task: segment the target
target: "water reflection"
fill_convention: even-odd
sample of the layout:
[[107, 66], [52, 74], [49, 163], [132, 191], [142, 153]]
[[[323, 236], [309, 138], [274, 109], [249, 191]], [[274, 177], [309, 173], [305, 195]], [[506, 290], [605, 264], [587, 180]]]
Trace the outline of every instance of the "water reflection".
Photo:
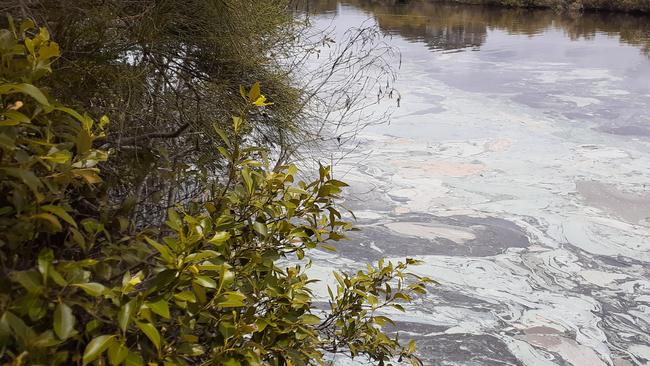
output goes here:
[[[416, 339], [425, 364], [457, 365], [559, 365], [622, 366], [647, 364], [650, 359], [649, 315], [650, 293], [650, 190], [650, 59], [650, 18], [619, 14], [587, 14], [575, 17], [544, 11], [514, 10], [413, 0], [403, 4], [364, 0], [312, 1], [310, 12], [327, 15], [314, 17], [315, 28], [329, 29], [338, 43], [343, 44], [342, 31], [363, 24], [397, 35], [386, 40], [400, 51], [398, 88], [402, 104], [392, 113], [391, 124], [365, 128], [357, 145], [342, 145], [342, 159], [335, 168], [350, 185], [345, 204], [356, 213], [361, 230], [333, 256], [315, 259], [315, 268], [357, 270], [357, 264], [382, 258], [395, 259], [413, 255], [425, 262], [415, 273], [430, 276], [442, 284], [397, 319], [410, 338]], [[469, 51], [473, 52], [433, 52], [429, 49]]]
[[309, 1], [308, 11], [317, 14], [336, 12], [338, 4], [351, 5], [372, 14], [381, 28], [388, 33], [397, 34], [409, 40], [424, 42], [431, 50], [448, 50], [479, 47], [485, 42], [489, 30], [498, 29], [514, 34], [534, 36], [550, 29], [561, 29], [571, 40], [592, 39], [598, 34], [603, 34], [613, 37], [619, 37], [620, 42], [638, 47], [645, 55], [650, 56], [650, 17], [646, 16], [620, 13], [586, 13], [581, 15], [561, 14], [548, 10], [509, 9], [495, 7], [451, 4], [424, 0], [400, 1], [348, 0], [342, 2], [331, 0]]

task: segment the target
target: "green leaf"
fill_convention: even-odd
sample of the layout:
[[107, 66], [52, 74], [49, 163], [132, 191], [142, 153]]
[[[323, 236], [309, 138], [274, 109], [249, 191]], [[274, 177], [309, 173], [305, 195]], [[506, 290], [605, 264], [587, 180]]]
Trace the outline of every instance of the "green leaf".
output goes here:
[[253, 223], [253, 229], [258, 233], [263, 236], [266, 236], [268, 233], [267, 226], [263, 223], [257, 222], [257, 221]]
[[0, 125], [5, 126], [11, 125], [15, 125], [21, 123], [27, 124], [31, 123], [31, 119], [22, 113], [14, 110], [10, 110], [2, 113], [7, 119], [3, 121], [0, 121]]
[[160, 350], [161, 342], [160, 335], [158, 331], [155, 326], [149, 323], [140, 322], [136, 322], [136, 323], [138, 327], [151, 341], [156, 347], [159, 351]]
[[260, 95], [253, 103], [255, 105], [259, 107], [268, 106], [268, 105], [272, 105], [275, 103], [270, 102], [266, 102], [266, 98], [264, 95]]
[[217, 147], [217, 149], [227, 161], [231, 161], [232, 159], [232, 157], [229, 151], [222, 146]]
[[41, 214], [36, 214], [29, 217], [32, 219], [42, 220], [48, 222], [55, 230], [56, 231], [62, 231], [62, 226], [60, 222], [57, 217], [51, 214], [47, 213], [39, 213]]
[[260, 96], [261, 94], [261, 90], [260, 83], [258, 82], [256, 82], [251, 88], [249, 92], [249, 101], [252, 102], [256, 101]]
[[164, 288], [173, 282], [177, 277], [178, 271], [174, 269], [167, 269], [157, 274], [155, 278], [151, 282], [149, 287], [147, 291], [148, 293], [152, 293], [159, 290]]
[[366, 297], [369, 304], [374, 307], [378, 305], [378, 298], [375, 296], [371, 294], [367, 294], [367, 296]]
[[170, 314], [168, 302], [168, 301], [162, 298], [154, 302], [146, 302], [146, 306], [150, 309], [155, 313], [167, 319], [171, 318], [170, 317]]
[[237, 133], [239, 132], [243, 119], [240, 117], [236, 116], [232, 116], [233, 124], [233, 130]]
[[320, 324], [322, 320], [317, 316], [312, 314], [304, 314], [299, 317], [299, 318], [303, 323], [307, 325], [311, 325]]
[[108, 349], [108, 355], [109, 363], [113, 366], [121, 365], [120, 364], [125, 361], [129, 353], [128, 348], [124, 344], [120, 344], [116, 342], [113, 342]]
[[59, 151], [55, 151], [50, 153], [46, 156], [42, 157], [43, 160], [45, 160], [53, 162], [59, 164], [65, 164], [71, 161], [72, 157], [72, 152], [71, 152], [67, 150], [61, 150]]
[[83, 365], [86, 365], [91, 362], [98, 358], [101, 354], [115, 342], [114, 338], [117, 336], [113, 335], [102, 335], [95, 338], [89, 342], [85, 349], [83, 356]]
[[6, 135], [7, 134], [0, 134], [0, 147], [1, 147], [6, 150], [12, 151], [16, 149], [15, 143], [15, 139]]
[[21, 21], [19, 28], [19, 36], [22, 37], [24, 36], [26, 31], [31, 29], [35, 28], [35, 25], [33, 21], [28, 19], [26, 20]]
[[213, 289], [217, 287], [216, 282], [216, 281], [206, 276], [197, 276], [194, 280], [195, 283], [203, 287]]
[[71, 116], [78, 120], [81, 124], [85, 123], [85, 119], [83, 116], [73, 109], [68, 107], [62, 106], [58, 106], [54, 109], [65, 113], [66, 113]]
[[234, 273], [226, 268], [226, 266], [222, 266], [220, 272], [221, 275], [219, 280], [220, 282], [219, 289], [223, 288], [224, 286], [228, 286], [233, 282], [234, 282], [235, 277]]
[[224, 131], [217, 127], [216, 123], [213, 127], [217, 133], [221, 138], [228, 148], [232, 148], [230, 141]]
[[193, 292], [189, 291], [184, 291], [174, 295], [175, 298], [181, 301], [184, 301], [194, 303], [196, 302], [196, 296]]
[[100, 116], [99, 125], [100, 129], [102, 129], [107, 125], [109, 124], [109, 117], [105, 115], [104, 114], [101, 118]]
[[50, 267], [48, 271], [49, 277], [53, 279], [55, 283], [62, 287], [67, 286], [68, 283], [54, 267]]
[[89, 151], [92, 146], [92, 138], [90, 134], [87, 130], [83, 129], [80, 129], [75, 140], [76, 147], [77, 151], [77, 154], [83, 154]]
[[310, 192], [309, 192], [304, 189], [297, 187], [291, 186], [287, 188], [287, 192], [292, 193], [297, 193], [303, 195], [310, 195]]
[[39, 196], [38, 190], [43, 187], [43, 183], [41, 181], [32, 171], [19, 168], [1, 168], [0, 170], [4, 171], [8, 175], [16, 177], [22, 180], [30, 189], [38, 198]]
[[375, 316], [372, 318], [374, 322], [381, 326], [383, 326], [387, 323], [392, 324], [390, 325], [394, 326], [396, 325], [393, 320], [385, 316]]
[[37, 348], [43, 348], [52, 347], [57, 345], [63, 342], [55, 336], [53, 330], [47, 330], [37, 335], [37, 336], [30, 340], [30, 346]]
[[44, 248], [39, 254], [37, 260], [38, 271], [42, 274], [44, 279], [48, 277], [49, 269], [50, 271], [51, 264], [54, 258], [54, 255], [52, 250], [48, 248]]
[[124, 363], [125, 366], [143, 366], [144, 362], [142, 358], [138, 353], [132, 352], [129, 351], [126, 359]]
[[49, 102], [46, 97], [41, 90], [33, 85], [25, 83], [20, 84], [14, 84], [10, 85], [12, 91], [16, 91], [30, 96], [36, 100], [39, 103], [43, 105], [50, 106]]
[[334, 246], [327, 244], [320, 244], [321, 247], [326, 250], [332, 252], [337, 252], [337, 248]]
[[153, 240], [146, 236], [145, 235], [145, 240], [160, 253], [163, 260], [168, 263], [172, 263], [175, 262], [174, 257], [168, 247]]
[[96, 169], [73, 169], [72, 172], [76, 176], [85, 179], [88, 184], [94, 184], [102, 182], [102, 179], [97, 175], [98, 170]]
[[238, 292], [224, 292], [220, 298], [221, 300], [217, 302], [217, 305], [221, 307], [241, 307], [246, 305], [243, 300], [247, 298], [243, 293], [236, 291]]
[[216, 232], [212, 239], [208, 240], [208, 243], [212, 244], [216, 246], [220, 246], [223, 244], [231, 237], [229, 233], [224, 231], [219, 231], [221, 232]]
[[177, 212], [173, 209], [169, 209], [168, 212], [168, 220], [166, 223], [170, 228], [176, 231], [177, 231], [181, 230], [182, 226], [182, 222]]
[[246, 167], [244, 167], [241, 172], [242, 177], [244, 181], [246, 188], [249, 194], [251, 194], [253, 190], [253, 181], [250, 175], [250, 170]]
[[39, 58], [43, 59], [44, 60], [48, 60], [51, 58], [60, 56], [60, 52], [58, 44], [54, 42], [49, 42], [49, 43], [39, 48]]
[[1, 323], [9, 327], [13, 332], [18, 340], [22, 343], [28, 343], [31, 339], [35, 337], [35, 333], [30, 327], [25, 324], [23, 320], [7, 310], [0, 319], [0, 323]]
[[128, 327], [133, 315], [133, 313], [136, 307], [136, 299], [132, 299], [132, 300], [128, 302], [121, 307], [117, 318], [119, 327], [122, 331], [124, 333]]
[[224, 362], [223, 365], [226, 366], [241, 366], [241, 362], [234, 358], [230, 358]]
[[408, 344], [408, 353], [410, 353], [411, 354], [415, 352], [416, 348], [416, 342], [414, 340], [410, 340]]
[[72, 312], [72, 309], [64, 303], [59, 303], [56, 308], [54, 314], [54, 322], [53, 327], [56, 334], [60, 339], [64, 340], [70, 337], [74, 332], [74, 327], [76, 320]]
[[44, 205], [40, 207], [42, 209], [49, 212], [54, 214], [72, 226], [76, 228], [78, 228], [76, 221], [69, 215], [63, 207], [51, 205]]
[[90, 282], [89, 283], [73, 284], [71, 285], [77, 287], [78, 287], [82, 289], [88, 294], [92, 296], [99, 296], [103, 294], [105, 292], [106, 288], [102, 285], [98, 283]]
[[19, 271], [10, 273], [10, 277], [13, 281], [18, 283], [30, 293], [38, 293], [42, 291], [43, 287], [41, 276], [38, 272], [29, 270], [31, 271]]

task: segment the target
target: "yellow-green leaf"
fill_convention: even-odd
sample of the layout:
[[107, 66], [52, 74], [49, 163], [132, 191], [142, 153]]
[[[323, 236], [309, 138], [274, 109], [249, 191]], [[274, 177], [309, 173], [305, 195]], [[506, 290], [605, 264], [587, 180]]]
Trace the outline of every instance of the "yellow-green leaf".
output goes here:
[[11, 89], [16, 91], [30, 96], [36, 100], [39, 103], [43, 105], [50, 106], [49, 102], [43, 92], [39, 89], [33, 85], [25, 83], [20, 84], [11, 85]]
[[144, 362], [142, 358], [138, 353], [128, 351], [128, 355], [126, 359], [125, 358], [124, 365], [127, 366], [143, 366]]
[[121, 307], [117, 317], [118, 325], [122, 332], [126, 332], [126, 330], [132, 318], [136, 303], [135, 298], [125, 304]]
[[218, 232], [211, 238], [213, 239], [208, 240], [208, 243], [218, 246], [220, 246], [224, 243], [230, 238], [230, 233], [226, 232], [221, 231], [223, 232]]
[[307, 325], [311, 325], [320, 324], [322, 320], [317, 316], [312, 314], [304, 314], [299, 317], [299, 318], [303, 323]]
[[260, 83], [258, 82], [256, 82], [251, 88], [249, 92], [249, 101], [252, 102], [256, 101], [260, 96], [261, 94], [261, 90]]
[[192, 303], [196, 302], [196, 296], [193, 292], [189, 291], [184, 291], [174, 295], [175, 298], [181, 301], [191, 302]]
[[102, 285], [98, 283], [90, 282], [88, 283], [72, 284], [72, 286], [78, 287], [82, 289], [88, 294], [92, 296], [99, 296], [103, 294], [105, 292], [106, 288]]
[[147, 302], [145, 305], [155, 313], [165, 318], [169, 319], [170, 317], [169, 307], [168, 303], [169, 302], [164, 299], [160, 299], [154, 302]]
[[246, 299], [246, 296], [240, 292], [224, 292], [220, 298], [220, 301], [216, 304], [221, 307], [240, 307], [245, 306], [244, 300]]
[[15, 125], [21, 123], [29, 124], [30, 122], [31, 124], [31, 119], [22, 113], [14, 110], [10, 110], [3, 113], [2, 113], [7, 119], [3, 121], [0, 121], [0, 125], [5, 125], [3, 126], [11, 125]]
[[60, 231], [62, 230], [62, 226], [57, 217], [51, 214], [47, 213], [39, 213], [41, 214], [36, 214], [31, 216], [32, 219], [42, 220], [48, 222], [56, 231]]
[[161, 343], [160, 335], [158, 331], [155, 326], [149, 323], [140, 322], [136, 322], [136, 323], [138, 327], [151, 341], [156, 347], [158, 349], [160, 349]]
[[194, 280], [195, 283], [203, 287], [212, 289], [216, 288], [216, 281], [206, 276], [197, 276]]
[[241, 366], [241, 362], [234, 358], [230, 358], [224, 362], [223, 365], [226, 366]]
[[75, 176], [83, 178], [90, 184], [94, 184], [99, 183], [103, 180], [98, 176], [96, 169], [73, 169], [72, 172]]
[[52, 213], [62, 219], [73, 227], [78, 228], [76, 221], [67, 213], [63, 207], [51, 205], [44, 205], [40, 207], [42, 209], [51, 213]]
[[85, 349], [83, 356], [83, 365], [86, 365], [91, 362], [98, 358], [114, 341], [115, 335], [102, 335], [95, 338], [89, 342]]
[[174, 257], [168, 247], [149, 238], [149, 237], [145, 236], [145, 240], [160, 253], [163, 260], [169, 263], [174, 262]]
[[258, 233], [263, 236], [266, 236], [268, 232], [267, 227], [264, 223], [256, 222], [254, 222], [253, 225], [253, 229]]
[[10, 274], [10, 278], [24, 287], [28, 292], [32, 293], [36, 293], [40, 292], [43, 288], [41, 277], [38, 272], [32, 271], [15, 271]]
[[72, 154], [70, 151], [64, 150], [59, 150], [61, 151], [56, 151], [46, 156], [42, 157], [43, 160], [51, 161], [58, 164], [65, 164], [72, 160]]
[[72, 335], [74, 331], [74, 327], [76, 320], [72, 313], [72, 309], [64, 303], [59, 303], [56, 308], [54, 314], [54, 321], [53, 325], [54, 331], [59, 338], [63, 340], [67, 339]]
[[120, 344], [117, 342], [113, 342], [108, 349], [108, 355], [109, 363], [113, 366], [119, 365], [126, 360], [129, 352], [128, 348], [124, 344]]

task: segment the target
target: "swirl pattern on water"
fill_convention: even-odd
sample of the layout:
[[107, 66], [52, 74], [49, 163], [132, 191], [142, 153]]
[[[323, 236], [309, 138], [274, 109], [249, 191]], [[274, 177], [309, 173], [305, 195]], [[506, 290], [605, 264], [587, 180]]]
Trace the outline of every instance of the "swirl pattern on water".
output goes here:
[[[404, 314], [394, 314], [404, 332], [419, 341], [422, 356], [432, 365], [644, 365], [650, 363], [650, 220], [650, 92], [650, 18], [618, 14], [589, 14], [577, 18], [544, 11], [508, 10], [413, 1], [399, 7], [360, 0], [340, 4], [333, 1], [311, 2], [312, 12], [332, 11], [316, 18], [342, 28], [351, 27], [368, 18], [393, 36], [391, 43], [402, 51], [399, 87], [403, 99], [389, 126], [375, 126], [365, 132], [356, 159], [344, 159], [334, 170], [353, 186], [347, 203], [357, 214], [362, 231], [336, 253], [314, 257], [313, 271], [329, 281], [328, 268], [351, 269], [366, 261], [414, 256], [427, 262], [415, 271], [438, 280], [442, 284]], [[323, 283], [314, 290], [325, 294]]]

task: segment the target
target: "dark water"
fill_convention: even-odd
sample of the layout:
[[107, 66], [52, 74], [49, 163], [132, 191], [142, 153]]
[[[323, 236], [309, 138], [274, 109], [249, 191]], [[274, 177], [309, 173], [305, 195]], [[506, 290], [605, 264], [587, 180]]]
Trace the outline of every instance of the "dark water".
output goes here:
[[414, 271], [443, 283], [405, 314], [395, 314], [407, 336], [417, 339], [426, 364], [457, 365], [650, 365], [650, 133], [650, 17], [608, 13], [560, 15], [550, 11], [534, 11], [416, 1], [388, 6], [389, 1], [314, 1], [309, 4], [316, 28], [334, 27], [333, 37], [341, 42], [343, 31], [362, 25], [379, 27], [402, 55], [390, 61], [400, 74], [396, 86], [402, 99], [389, 124], [366, 128], [355, 151], [362, 159], [344, 159], [336, 169], [353, 186], [348, 203], [356, 212], [362, 231], [336, 255], [323, 255], [314, 262], [324, 278], [331, 267], [347, 269], [381, 257], [396, 259], [414, 255], [427, 263]]

